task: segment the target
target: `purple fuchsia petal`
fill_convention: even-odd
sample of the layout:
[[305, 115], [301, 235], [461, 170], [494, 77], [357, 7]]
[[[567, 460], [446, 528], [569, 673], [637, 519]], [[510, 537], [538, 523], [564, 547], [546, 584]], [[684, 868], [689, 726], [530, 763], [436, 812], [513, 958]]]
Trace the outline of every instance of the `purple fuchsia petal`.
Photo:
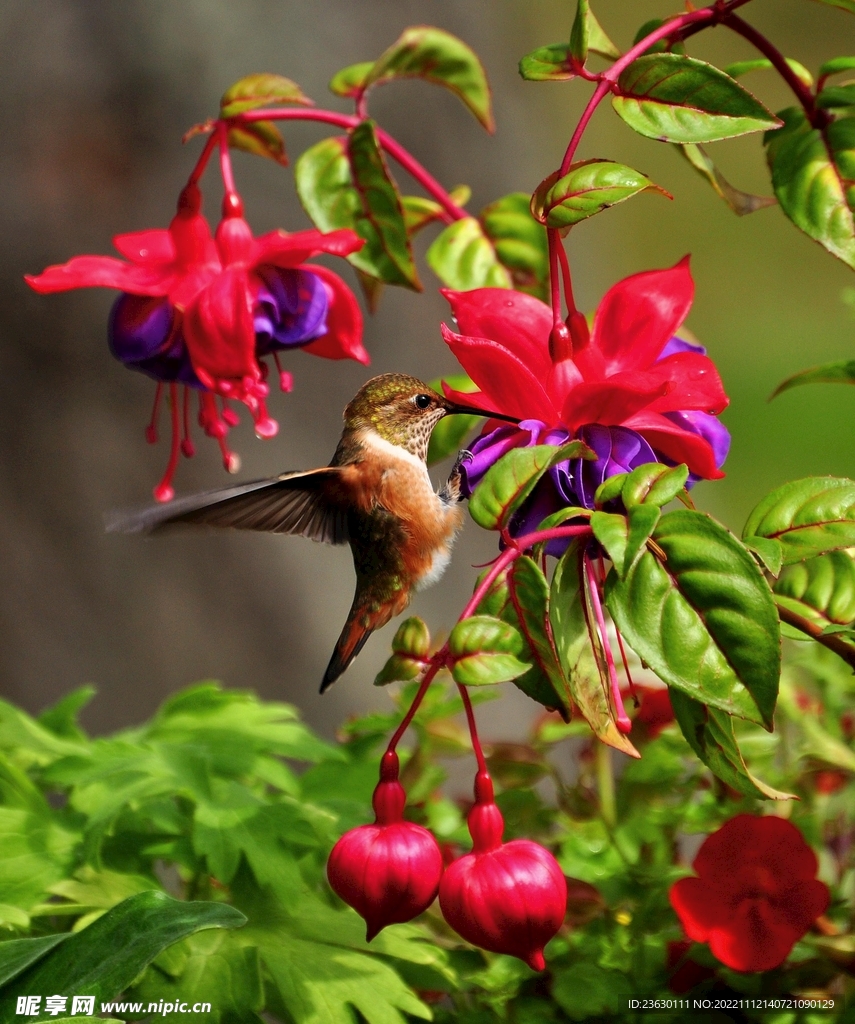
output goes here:
[[193, 369], [181, 331], [175, 328], [175, 312], [166, 298], [156, 298], [126, 294], [121, 294], [116, 300], [111, 310], [108, 327], [108, 340], [111, 353], [124, 364], [162, 382], [177, 382], [199, 388], [201, 384]]
[[306, 270], [284, 269], [273, 267], [261, 267], [256, 271], [260, 284], [253, 311], [257, 352], [260, 357], [277, 349], [300, 346], [326, 333], [329, 302], [327, 291], [319, 277]]
[[595, 492], [605, 479], [623, 472], [628, 472], [643, 464], [659, 461], [650, 446], [641, 435], [628, 428], [616, 426], [607, 427], [599, 424], [588, 424], [580, 428], [577, 436], [598, 455], [596, 460], [573, 459], [572, 468], [574, 487], [580, 505], [593, 509]]
[[547, 441], [540, 442], [538, 438], [547, 427], [541, 420], [522, 420], [518, 426], [503, 426], [480, 436], [470, 447], [471, 458], [465, 459], [461, 465], [461, 471], [464, 494], [468, 499], [489, 468], [506, 453], [514, 448], [532, 446], [539, 443], [555, 443]]
[[677, 336], [673, 336], [667, 343], [658, 357], [657, 362], [670, 356], [684, 352], [693, 352], [702, 355], [707, 355], [707, 350], [704, 346], [690, 342]]
[[[700, 411], [679, 411], [662, 414], [682, 429], [696, 434], [708, 442], [712, 450], [715, 463], [719, 470], [723, 465], [729, 453], [731, 438], [729, 432], [716, 416]], [[696, 474], [690, 473], [686, 487], [692, 487], [702, 478]]]

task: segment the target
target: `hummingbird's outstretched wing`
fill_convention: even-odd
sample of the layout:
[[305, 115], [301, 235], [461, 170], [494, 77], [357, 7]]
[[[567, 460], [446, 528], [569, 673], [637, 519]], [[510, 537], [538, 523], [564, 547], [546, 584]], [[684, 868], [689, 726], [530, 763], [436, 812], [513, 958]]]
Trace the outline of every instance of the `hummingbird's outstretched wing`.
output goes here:
[[107, 519], [107, 532], [145, 533], [184, 524], [291, 534], [334, 544], [346, 543], [349, 539], [346, 500], [347, 479], [343, 468], [332, 466], [301, 472], [283, 473], [277, 477], [193, 495], [172, 502], [135, 511], [111, 513]]

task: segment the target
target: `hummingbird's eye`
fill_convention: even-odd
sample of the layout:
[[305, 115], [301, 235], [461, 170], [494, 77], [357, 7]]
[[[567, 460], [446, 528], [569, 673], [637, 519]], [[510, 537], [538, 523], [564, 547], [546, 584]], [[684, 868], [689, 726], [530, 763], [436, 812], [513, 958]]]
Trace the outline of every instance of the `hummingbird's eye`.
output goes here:
[[431, 404], [431, 396], [424, 394], [418, 394], [414, 399], [415, 405], [420, 409], [427, 409]]

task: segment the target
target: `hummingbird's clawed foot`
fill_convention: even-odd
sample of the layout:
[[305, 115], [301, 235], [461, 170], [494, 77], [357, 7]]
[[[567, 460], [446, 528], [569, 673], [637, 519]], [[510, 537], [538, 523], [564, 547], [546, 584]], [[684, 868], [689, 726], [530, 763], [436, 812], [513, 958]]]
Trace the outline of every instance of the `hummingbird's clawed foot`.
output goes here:
[[473, 454], [468, 450], [464, 449], [459, 451], [445, 484], [439, 492], [439, 497], [447, 504], [453, 504], [464, 500], [461, 468], [463, 464], [472, 460]]

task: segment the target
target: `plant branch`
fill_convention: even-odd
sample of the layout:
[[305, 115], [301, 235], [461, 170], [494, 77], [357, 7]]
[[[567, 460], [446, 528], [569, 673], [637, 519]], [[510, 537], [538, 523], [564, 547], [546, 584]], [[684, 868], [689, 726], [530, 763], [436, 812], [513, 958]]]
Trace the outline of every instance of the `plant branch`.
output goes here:
[[457, 686], [463, 702], [466, 715], [469, 732], [478, 766], [479, 772], [487, 773], [487, 767], [477, 730], [472, 703], [466, 686], [458, 682]]
[[855, 647], [837, 634], [823, 635], [822, 628], [794, 612], [779, 605], [777, 610], [780, 620], [804, 633], [836, 654], [855, 669]]

